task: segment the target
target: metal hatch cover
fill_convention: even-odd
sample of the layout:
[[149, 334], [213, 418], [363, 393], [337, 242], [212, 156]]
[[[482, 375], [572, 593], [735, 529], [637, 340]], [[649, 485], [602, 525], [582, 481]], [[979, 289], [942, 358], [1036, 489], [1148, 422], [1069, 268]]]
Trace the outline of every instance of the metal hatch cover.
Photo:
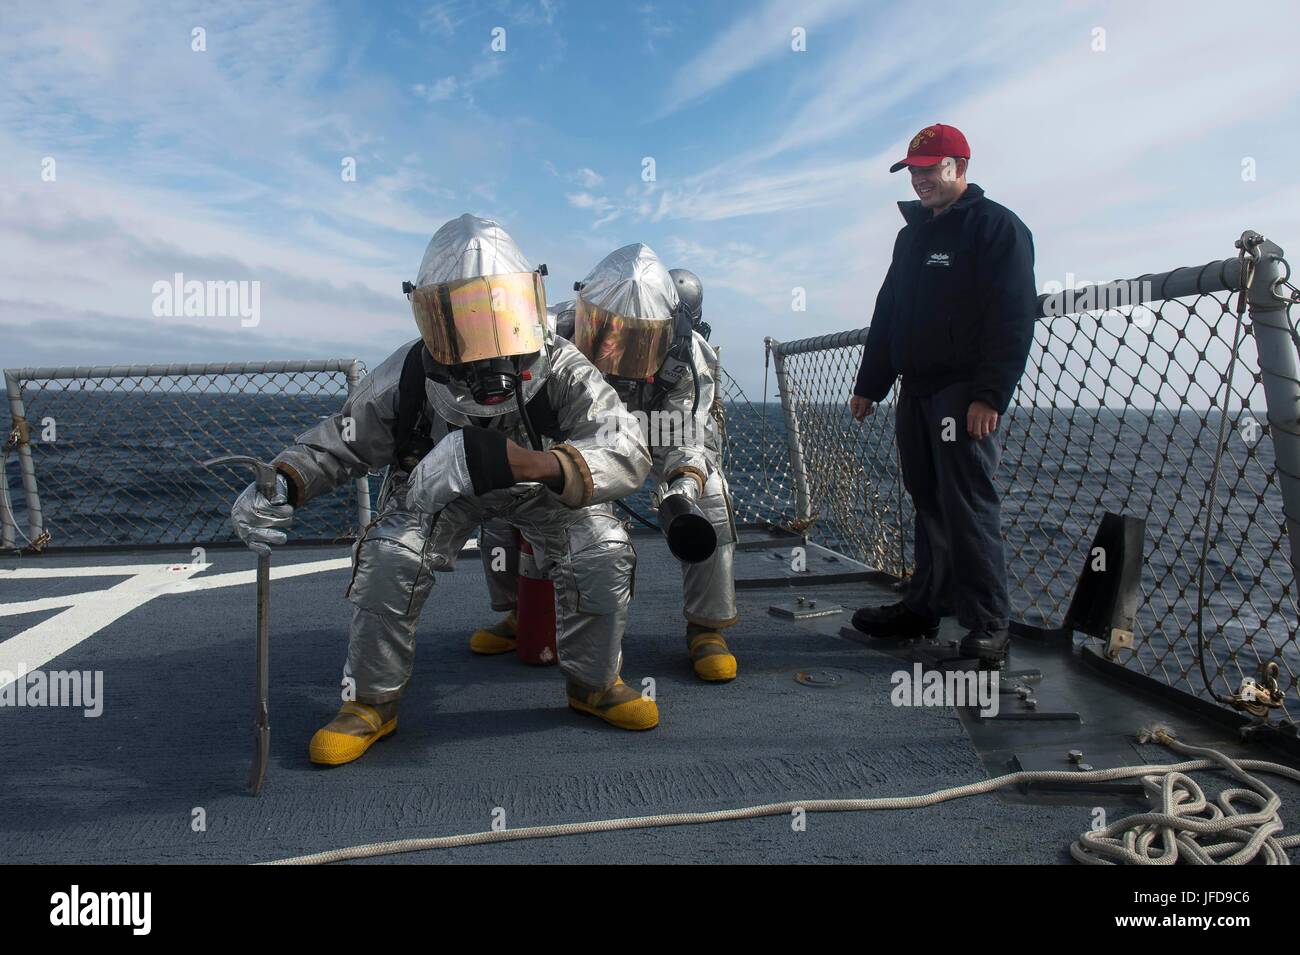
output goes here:
[[841, 613], [843, 609], [841, 605], [824, 602], [819, 603], [818, 600], [797, 596], [795, 600], [778, 602], [769, 606], [769, 613], [782, 617], [799, 620], [829, 616]]

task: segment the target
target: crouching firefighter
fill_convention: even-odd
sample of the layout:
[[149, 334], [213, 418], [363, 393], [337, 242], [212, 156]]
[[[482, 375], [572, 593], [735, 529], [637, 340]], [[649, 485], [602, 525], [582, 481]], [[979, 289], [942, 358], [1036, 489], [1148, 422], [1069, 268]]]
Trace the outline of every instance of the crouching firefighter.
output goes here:
[[335, 718], [312, 737], [309, 749], [312, 762], [334, 765], [350, 762], [396, 728], [398, 703], [412, 676], [418, 619], [438, 571], [453, 570], [457, 554], [482, 520], [507, 517], [533, 545], [556, 590], [558, 655], [570, 707], [624, 729], [648, 729], [658, 724], [657, 705], [621, 681], [621, 648], [636, 559], [625, 530], [606, 503], [639, 488], [651, 464], [647, 447], [617, 395], [587, 359], [567, 341], [546, 340], [543, 267], [535, 272], [509, 235], [494, 221], [464, 214], [440, 227], [426, 249], [415, 284], [404, 283], [421, 338], [398, 349], [357, 387], [339, 412], [304, 434], [275, 458], [278, 494], [269, 502], [252, 485], [237, 499], [231, 514], [240, 537], [251, 546], [282, 543], [293, 509], [369, 471], [387, 466], [376, 517], [354, 547], [353, 571], [347, 594], [354, 606], [345, 670], [345, 701]]
[[[733, 573], [736, 531], [727, 482], [720, 466], [718, 358], [700, 330], [708, 331], [701, 319], [702, 288], [697, 277], [685, 270], [666, 271], [652, 249], [635, 243], [609, 254], [578, 286], [578, 301], [557, 306], [555, 327], [559, 335], [572, 335], [576, 345], [605, 375], [627, 407], [647, 428], [661, 521], [675, 554], [682, 559], [687, 650], [696, 676], [708, 682], [730, 681], [737, 675], [737, 662], [721, 632], [738, 621]], [[493, 609], [510, 611], [505, 619], [472, 635], [469, 648], [484, 655], [514, 650], [516, 563], [489, 560], [489, 554], [512, 553], [511, 530], [508, 521], [491, 521], [482, 528], [481, 546]], [[692, 520], [707, 532], [707, 541], [693, 540]]]

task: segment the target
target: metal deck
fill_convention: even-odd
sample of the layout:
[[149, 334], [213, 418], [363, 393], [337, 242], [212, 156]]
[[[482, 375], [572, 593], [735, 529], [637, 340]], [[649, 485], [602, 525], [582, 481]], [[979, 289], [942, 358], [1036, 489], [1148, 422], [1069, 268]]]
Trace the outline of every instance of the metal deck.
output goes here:
[[[1128, 742], [1137, 725], [1158, 719], [1172, 724], [1187, 741], [1236, 748], [1228, 732], [1109, 684], [1081, 666], [1067, 649], [1017, 643], [1011, 669], [1034, 687], [1040, 713], [1072, 712], [1078, 719], [980, 720], [947, 707], [895, 707], [889, 679], [918, 648], [887, 649], [841, 635], [853, 607], [892, 599], [888, 586], [859, 579], [867, 568], [812, 547], [806, 575], [790, 585], [789, 552], [799, 539], [748, 529], [736, 558], [742, 621], [727, 634], [741, 664], [737, 681], [709, 686], [694, 678], [686, 658], [678, 570], [660, 538], [638, 534], [639, 574], [625, 646], [624, 679], [654, 678], [663, 723], [650, 733], [624, 733], [566, 709], [559, 671], [527, 667], [513, 657], [475, 658], [465, 646], [471, 630], [492, 619], [477, 553], [464, 554], [456, 573], [441, 576], [424, 614], [415, 680], [401, 706], [399, 731], [353, 765], [325, 770], [307, 762], [307, 740], [335, 711], [350, 606], [345, 599], [346, 548], [286, 546], [274, 554], [277, 572], [332, 560], [332, 567], [274, 580], [272, 591], [272, 763], [260, 798], [245, 793], [253, 680], [253, 554], [243, 549], [208, 549], [209, 567], [194, 570], [189, 552], [144, 551], [0, 559], [0, 671], [17, 661], [42, 669], [103, 671], [105, 708], [97, 719], [70, 708], [0, 708], [0, 857], [9, 862], [257, 862], [374, 841], [485, 830], [499, 806], [509, 827], [670, 812], [717, 809], [794, 799], [919, 794], [1025, 767], [1066, 766], [1065, 750], [1081, 747], [1093, 764], [1172, 761], [1162, 748]], [[389, 857], [398, 862], [732, 862], [1067, 863], [1069, 842], [1092, 823], [1094, 806], [1127, 815], [1145, 803], [1121, 792], [992, 794], [908, 812], [810, 814], [802, 832], [787, 817], [532, 841]], [[769, 606], [798, 597], [843, 606], [845, 612], [796, 621], [769, 613]], [[1284, 797], [1283, 818], [1300, 812], [1300, 792], [1270, 777]], [[75, 568], [117, 569], [112, 576], [86, 576]], [[1024, 706], [1013, 692], [1004, 697], [1004, 713]], [[69, 594], [102, 592], [69, 608]], [[195, 832], [196, 809], [207, 827]]]

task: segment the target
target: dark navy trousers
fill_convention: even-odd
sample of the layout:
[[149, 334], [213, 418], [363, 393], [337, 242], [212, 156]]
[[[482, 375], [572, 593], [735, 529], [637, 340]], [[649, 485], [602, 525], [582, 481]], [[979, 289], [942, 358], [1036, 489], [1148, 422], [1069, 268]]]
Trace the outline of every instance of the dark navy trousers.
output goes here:
[[904, 484], [915, 506], [915, 569], [904, 595], [904, 604], [915, 613], [933, 617], [954, 614], [966, 629], [1000, 629], [1008, 626], [1009, 616], [1006, 563], [1000, 523], [1000, 498], [996, 484], [996, 471], [1001, 453], [1001, 419], [998, 430], [980, 440], [971, 439], [965, 427], [971, 386], [963, 382], [926, 396], [909, 396], [905, 385], [896, 405], [896, 438]]

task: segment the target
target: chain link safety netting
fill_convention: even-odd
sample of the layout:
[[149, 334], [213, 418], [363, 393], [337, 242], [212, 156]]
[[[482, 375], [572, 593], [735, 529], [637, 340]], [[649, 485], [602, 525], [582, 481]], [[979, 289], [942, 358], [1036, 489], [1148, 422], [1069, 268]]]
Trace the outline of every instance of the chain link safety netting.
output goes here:
[[[753, 404], [736, 380], [721, 363], [717, 369], [719, 375], [721, 408], [714, 416], [720, 439], [723, 469], [728, 479], [736, 522], [743, 524], [766, 524], [789, 526], [795, 521], [796, 504], [795, 491], [788, 479], [789, 459], [779, 400]], [[653, 493], [654, 480], [648, 480], [642, 489], [624, 500], [651, 527], [655, 527], [656, 502]]]
[[779, 401], [752, 403], [740, 385], [725, 368], [720, 369], [723, 415], [721, 426], [722, 465], [728, 480], [737, 523], [768, 523], [780, 526], [790, 526], [796, 521], [796, 493], [790, 478], [790, 463], [786, 442], [786, 433]]
[[[160, 545], [192, 546], [236, 540], [229, 518], [229, 506], [254, 477], [249, 467], [222, 465], [207, 470], [200, 462], [224, 454], [244, 454], [268, 460], [321, 418], [339, 410], [349, 392], [348, 375], [364, 375], [364, 365], [349, 359], [312, 362], [271, 362], [171, 367], [170, 373], [140, 374], [138, 369], [76, 369], [81, 374], [55, 377], [45, 368], [11, 372], [21, 395], [44, 528], [49, 547]], [[357, 484], [350, 482], [295, 514], [294, 541], [333, 541], [352, 537], [358, 524]], [[19, 503], [26, 499], [15, 461], [19, 449], [11, 446], [4, 469], [18, 527], [17, 544], [28, 547], [28, 522]]]
[[[1217, 292], [1040, 318], [1028, 365], [1011, 408], [998, 427], [1004, 451], [999, 472], [1014, 619], [1046, 630], [1060, 627], [1101, 519], [1109, 511], [1146, 520], [1146, 548], [1134, 649], [1121, 651], [1120, 662], [1185, 692], [1207, 698], [1239, 691], [1243, 677], [1259, 678], [1262, 663], [1277, 662], [1286, 718], [1294, 720], [1300, 656], [1295, 635], [1296, 593], [1256, 343], [1248, 321], [1243, 327], [1231, 384], [1227, 380], [1238, 323], [1235, 292]], [[899, 473], [892, 411], [898, 388], [859, 426], [846, 409], [865, 342], [865, 329], [817, 339], [818, 348], [800, 351], [800, 342], [776, 346], [806, 475], [812, 520], [809, 537], [899, 577], [911, 572], [914, 514]], [[1206, 560], [1203, 614], [1205, 664], [1214, 692], [1206, 692], [1197, 657], [1198, 568], [1226, 385], [1227, 426]], [[779, 461], [770, 479], [778, 487], [790, 485], [791, 464]], [[786, 514], [793, 510], [793, 495], [784, 501]]]

